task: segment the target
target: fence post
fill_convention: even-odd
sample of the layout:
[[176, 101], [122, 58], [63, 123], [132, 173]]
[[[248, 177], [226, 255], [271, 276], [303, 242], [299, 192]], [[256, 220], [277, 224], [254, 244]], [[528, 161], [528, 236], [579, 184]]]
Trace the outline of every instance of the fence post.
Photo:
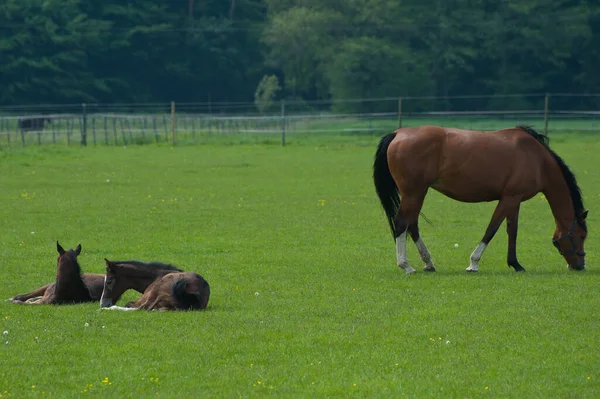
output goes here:
[[281, 130], [282, 134], [281, 138], [282, 142], [282, 146], [285, 146], [285, 100], [282, 99], [281, 102]]
[[82, 118], [81, 139], [81, 145], [86, 147], [87, 143], [87, 136], [86, 138], [87, 130], [87, 105], [84, 103], [82, 103]]
[[175, 111], [175, 102], [173, 101], [171, 101], [171, 120], [172, 140], [172, 144], [175, 145], [176, 139], [176, 130]]
[[402, 104], [403, 100], [401, 96], [398, 100], [398, 128], [402, 128]]
[[17, 119], [17, 133], [20, 129], [21, 134], [21, 138], [22, 146], [25, 147], [25, 136], [24, 129], [19, 127], [20, 123], [19, 124], [20, 119]]
[[548, 131], [549, 111], [549, 95], [547, 92], [545, 96], [544, 116], [544, 132], [546, 136], [548, 135]]

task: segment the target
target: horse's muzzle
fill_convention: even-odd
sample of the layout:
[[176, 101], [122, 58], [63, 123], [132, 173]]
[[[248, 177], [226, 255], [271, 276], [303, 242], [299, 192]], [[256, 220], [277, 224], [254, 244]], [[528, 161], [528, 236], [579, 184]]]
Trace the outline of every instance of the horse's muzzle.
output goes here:
[[586, 267], [585, 263], [581, 263], [581, 264], [570, 265], [569, 263], [568, 268], [570, 270], [581, 271], [585, 270]]
[[105, 307], [109, 307], [113, 306], [113, 304], [112, 300], [108, 299], [102, 298], [100, 302], [100, 306], [103, 308]]

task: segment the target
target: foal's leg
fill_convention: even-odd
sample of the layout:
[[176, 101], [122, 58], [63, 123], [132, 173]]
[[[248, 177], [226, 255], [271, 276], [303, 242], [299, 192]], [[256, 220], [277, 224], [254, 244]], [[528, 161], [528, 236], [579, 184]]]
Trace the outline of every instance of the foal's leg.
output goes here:
[[487, 246], [494, 236], [499, 228], [503, 220], [509, 215], [518, 214], [518, 208], [520, 204], [520, 198], [512, 197], [502, 197], [494, 211], [485, 233], [481, 241], [472, 253], [470, 257], [470, 265], [465, 269], [469, 272], [478, 272], [478, 263], [482, 256]]
[[106, 307], [102, 307], [99, 309], [106, 310], [113, 310], [130, 311], [134, 311], [138, 310], [138, 308], [132, 307], [124, 307], [113, 305], [114, 306]]
[[10, 299], [13, 302], [17, 303], [22, 302], [26, 302], [33, 299], [37, 299], [41, 298], [49, 287], [55, 284], [56, 283], [49, 283], [33, 291], [26, 294], [19, 294]]

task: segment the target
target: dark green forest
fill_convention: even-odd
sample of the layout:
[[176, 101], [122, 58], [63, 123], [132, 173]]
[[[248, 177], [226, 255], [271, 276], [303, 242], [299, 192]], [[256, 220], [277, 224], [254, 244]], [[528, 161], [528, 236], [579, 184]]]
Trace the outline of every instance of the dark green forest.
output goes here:
[[[304, 101], [411, 96], [440, 96], [535, 93], [600, 93], [600, 2], [589, 0], [353, 0], [137, 0], [1, 0], [0, 5], [0, 105], [74, 103], [143, 103], [175, 101], [182, 102], [249, 102], [258, 97]], [[526, 100], [499, 96], [490, 107], [502, 102]], [[588, 102], [598, 103], [598, 97], [590, 96]]]

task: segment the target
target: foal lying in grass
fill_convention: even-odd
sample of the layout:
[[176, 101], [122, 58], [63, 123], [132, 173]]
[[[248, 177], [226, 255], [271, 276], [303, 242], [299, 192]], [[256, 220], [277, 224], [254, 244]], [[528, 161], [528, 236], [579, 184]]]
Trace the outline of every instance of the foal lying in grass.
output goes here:
[[[130, 261], [118, 263], [105, 259], [107, 270], [101, 302], [101, 307], [120, 310], [135, 310], [139, 309], [152, 310], [201, 310], [206, 308], [210, 294], [210, 288], [208, 283], [202, 276], [192, 272], [184, 272], [172, 266], [158, 263], [145, 263], [134, 261]], [[125, 290], [133, 287], [144, 294], [136, 301], [128, 303], [125, 307], [112, 306]]]

